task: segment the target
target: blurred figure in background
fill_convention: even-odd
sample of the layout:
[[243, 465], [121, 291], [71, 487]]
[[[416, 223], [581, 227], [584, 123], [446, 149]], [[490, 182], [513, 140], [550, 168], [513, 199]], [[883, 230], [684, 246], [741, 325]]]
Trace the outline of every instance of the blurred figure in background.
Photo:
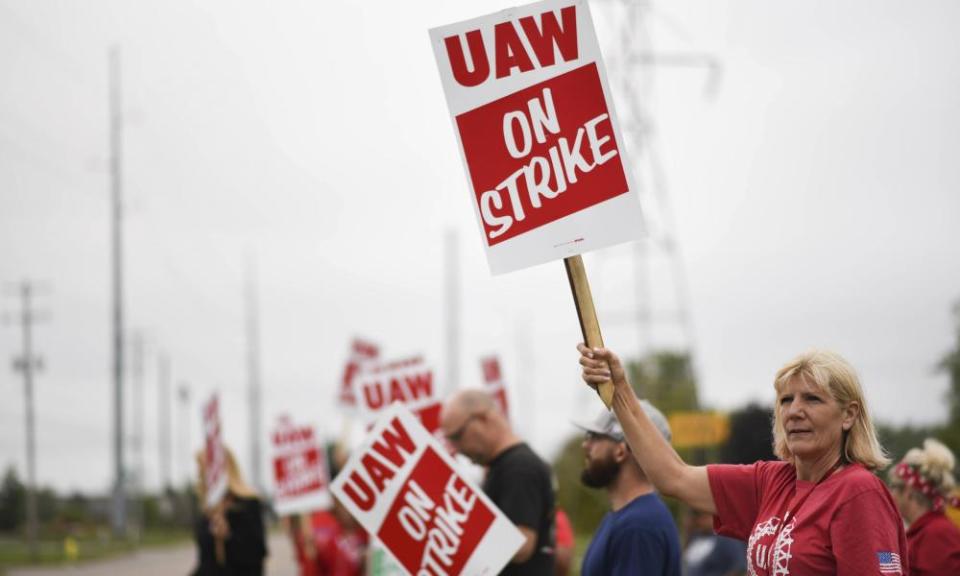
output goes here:
[[[232, 451], [225, 449], [228, 481], [227, 492], [219, 504], [212, 509], [203, 509], [195, 525], [195, 537], [198, 549], [198, 564], [191, 576], [262, 576], [264, 572], [264, 561], [267, 554], [262, 505], [257, 494], [243, 479]], [[202, 508], [205, 501], [206, 489], [203, 478], [205, 465], [203, 451], [197, 454], [199, 477], [197, 485], [197, 494]], [[223, 554], [219, 559], [218, 546], [222, 546]]]
[[[565, 511], [557, 504], [555, 510], [555, 551], [554, 576], [567, 576], [570, 572], [575, 550], [575, 537], [571, 522]], [[554, 472], [551, 477], [555, 503], [556, 502], [559, 488], [559, 480]]]
[[713, 515], [690, 508], [688, 512], [686, 524], [687, 540], [683, 555], [683, 576], [741, 576], [746, 573], [746, 544], [741, 541], [715, 534], [713, 530]]
[[[612, 511], [605, 515], [584, 555], [581, 572], [585, 576], [631, 575], [680, 576], [680, 551], [679, 536], [673, 518], [631, 452], [615, 414], [607, 409], [602, 409], [594, 421], [576, 425], [585, 431], [585, 437], [582, 444], [585, 458], [581, 479], [585, 486], [606, 490]], [[664, 439], [669, 443], [671, 434], [667, 421], [663, 414], [648, 402], [642, 401], [642, 408]]]
[[491, 500], [521, 532], [526, 540], [501, 575], [554, 576], [554, 499], [549, 466], [525, 443], [514, 433], [508, 421], [490, 395], [483, 390], [461, 390], [446, 401], [441, 412], [441, 428], [446, 438], [455, 449], [479, 465], [487, 467], [487, 473], [481, 488]]
[[956, 507], [960, 504], [952, 494], [956, 484], [953, 474], [956, 458], [947, 447], [935, 439], [925, 439], [922, 449], [913, 447], [888, 474], [894, 499], [904, 519], [908, 525], [907, 536], [911, 572], [913, 576], [960, 575], [960, 530], [944, 515], [945, 505]]

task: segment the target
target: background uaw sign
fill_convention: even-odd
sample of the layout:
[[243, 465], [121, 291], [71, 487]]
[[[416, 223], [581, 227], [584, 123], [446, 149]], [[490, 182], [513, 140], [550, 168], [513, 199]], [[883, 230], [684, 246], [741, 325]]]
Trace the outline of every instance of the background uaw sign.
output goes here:
[[586, 0], [546, 1], [430, 30], [431, 40], [468, 177], [492, 273], [500, 273], [634, 239], [642, 232], [640, 207], [623, 156], [624, 150]]
[[329, 508], [332, 502], [327, 488], [328, 478], [324, 455], [311, 426], [295, 426], [288, 417], [281, 417], [272, 434], [274, 482], [275, 489], [274, 506], [278, 514], [282, 516]]
[[439, 435], [439, 416], [442, 405], [437, 395], [437, 388], [432, 367], [419, 356], [374, 365], [368, 364], [366, 370], [358, 374], [354, 381], [354, 385], [361, 418], [372, 425], [382, 411], [386, 409], [394, 402], [401, 402], [419, 418], [423, 426], [432, 434]]
[[221, 420], [219, 412], [219, 400], [217, 394], [213, 394], [210, 398], [202, 407], [202, 421], [204, 433], [204, 462], [203, 477], [205, 489], [205, 507], [212, 508], [218, 504], [227, 491], [228, 485], [226, 454], [222, 439]]
[[437, 440], [427, 433], [416, 417], [403, 404], [395, 403], [383, 412], [362, 447], [355, 452], [331, 486], [332, 493], [365, 528], [379, 539], [407, 573], [418, 576], [467, 575], [488, 575], [497, 573], [515, 553], [523, 541], [522, 535], [479, 489], [457, 473], [454, 463]]

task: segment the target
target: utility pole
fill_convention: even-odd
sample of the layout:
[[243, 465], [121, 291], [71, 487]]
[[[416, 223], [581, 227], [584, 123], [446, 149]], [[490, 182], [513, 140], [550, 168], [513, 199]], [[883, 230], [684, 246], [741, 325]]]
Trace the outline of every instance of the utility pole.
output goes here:
[[133, 472], [130, 484], [133, 501], [134, 540], [139, 543], [143, 527], [144, 463], [144, 448], [145, 438], [144, 415], [144, 364], [145, 346], [143, 334], [136, 330], [132, 335], [131, 365], [132, 377], [132, 399], [133, 426], [131, 442], [132, 446]]
[[181, 383], [178, 389], [178, 399], [180, 407], [179, 428], [180, 460], [183, 467], [181, 478], [185, 477], [185, 481], [189, 482], [190, 469], [189, 464], [192, 458], [189, 433], [191, 420], [189, 407], [190, 401], [190, 386], [186, 383]]
[[114, 424], [114, 482], [112, 516], [113, 536], [120, 538], [125, 537], [127, 520], [124, 451], [123, 385], [124, 377], [123, 277], [122, 190], [122, 120], [120, 50], [114, 45], [109, 53], [110, 138], [111, 194], [112, 298], [112, 360]]
[[32, 309], [32, 298], [36, 287], [28, 281], [23, 281], [16, 287], [21, 301], [21, 310], [18, 319], [22, 330], [23, 350], [21, 355], [13, 359], [13, 370], [23, 374], [24, 382], [25, 406], [27, 488], [27, 536], [30, 555], [34, 561], [39, 558], [37, 538], [38, 532], [38, 523], [36, 493], [36, 453], [33, 378], [35, 372], [42, 369], [42, 358], [33, 354], [32, 335], [32, 325], [41, 319], [40, 315]]
[[250, 454], [251, 478], [255, 488], [262, 491], [263, 487], [261, 475], [261, 402], [259, 320], [256, 258], [251, 253], [247, 260], [245, 291], [246, 302], [248, 392], [248, 401], [250, 436]]
[[159, 355], [158, 376], [158, 428], [159, 482], [161, 491], [166, 491], [171, 485], [171, 469], [170, 428], [171, 408], [170, 371], [170, 360], [168, 354], [162, 353]]
[[451, 228], [446, 231], [444, 246], [445, 298], [445, 323], [444, 330], [445, 334], [446, 370], [446, 380], [444, 384], [448, 394], [458, 389], [460, 371], [459, 360], [460, 334], [459, 301], [460, 297], [459, 274], [458, 241], [456, 230]]

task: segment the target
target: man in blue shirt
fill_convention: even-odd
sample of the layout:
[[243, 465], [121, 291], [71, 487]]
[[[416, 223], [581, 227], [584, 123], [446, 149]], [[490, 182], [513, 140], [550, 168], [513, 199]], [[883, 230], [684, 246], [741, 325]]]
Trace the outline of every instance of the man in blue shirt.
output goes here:
[[[585, 459], [581, 480], [586, 486], [606, 489], [612, 510], [603, 519], [585, 554], [581, 571], [582, 576], [610, 576], [627, 575], [680, 576], [680, 548], [678, 531], [671, 515], [638, 464], [625, 440], [622, 429], [613, 412], [604, 409], [593, 422], [576, 425], [587, 432], [583, 444]], [[642, 401], [643, 408], [668, 441], [671, 437], [668, 423], [662, 413], [646, 401]]]

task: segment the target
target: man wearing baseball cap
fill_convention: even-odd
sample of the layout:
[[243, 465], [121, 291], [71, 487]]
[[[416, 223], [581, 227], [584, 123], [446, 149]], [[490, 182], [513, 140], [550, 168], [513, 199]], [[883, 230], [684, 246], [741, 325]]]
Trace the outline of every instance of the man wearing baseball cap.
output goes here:
[[[584, 555], [581, 572], [582, 576], [631, 575], [679, 576], [681, 563], [678, 531], [671, 515], [633, 456], [625, 440], [623, 431], [613, 412], [605, 409], [591, 422], [574, 424], [585, 431], [583, 446], [585, 458], [581, 481], [589, 487], [606, 489], [612, 510], [603, 519]], [[671, 437], [669, 426], [663, 414], [648, 402], [641, 401], [644, 410], [669, 443]]]

